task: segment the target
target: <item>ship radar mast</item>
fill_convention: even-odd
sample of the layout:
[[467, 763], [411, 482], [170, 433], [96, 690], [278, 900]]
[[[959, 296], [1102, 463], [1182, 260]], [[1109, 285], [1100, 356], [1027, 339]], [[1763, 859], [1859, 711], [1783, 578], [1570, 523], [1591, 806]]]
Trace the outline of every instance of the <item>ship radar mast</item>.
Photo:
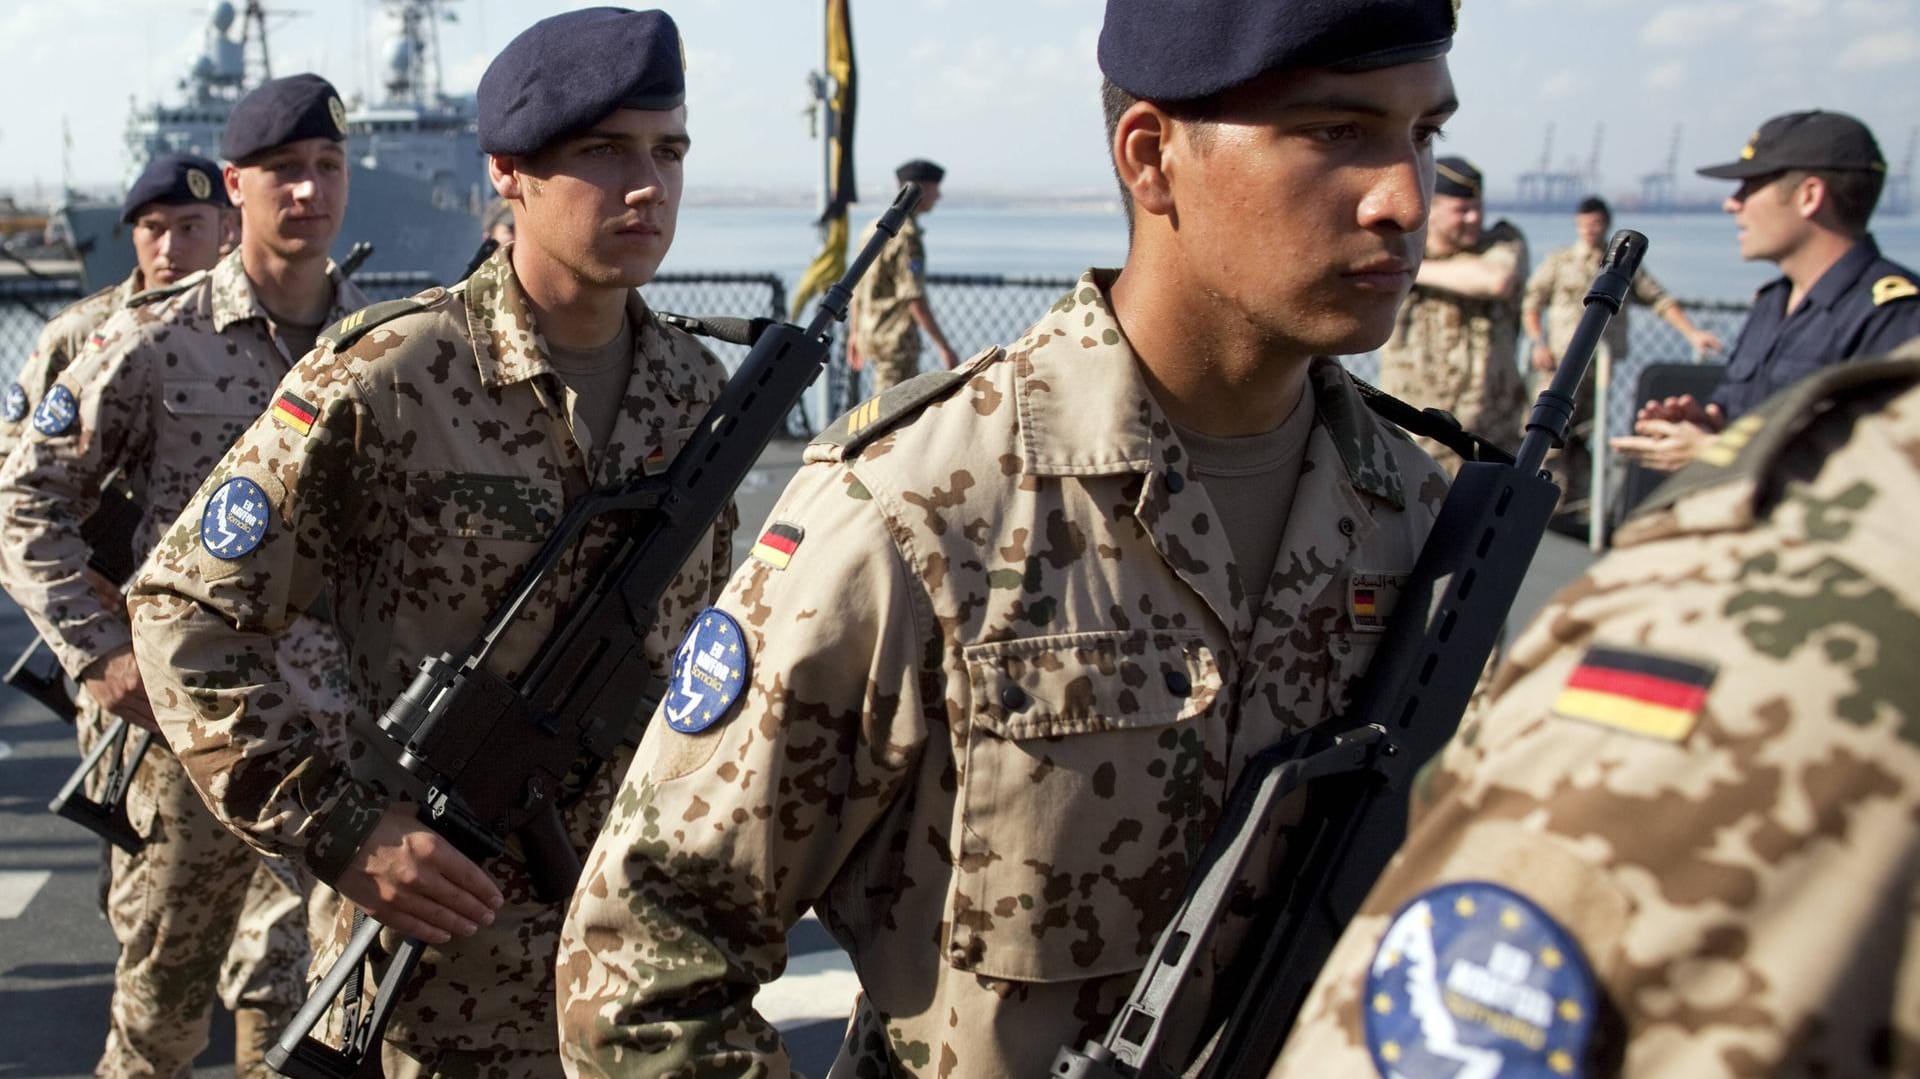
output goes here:
[[386, 6], [397, 26], [397, 33], [388, 43], [385, 53], [386, 69], [382, 82], [385, 92], [382, 106], [426, 109], [443, 105], [441, 55], [438, 29], [441, 21], [454, 21], [453, 12], [444, 9], [449, 0], [386, 0]]

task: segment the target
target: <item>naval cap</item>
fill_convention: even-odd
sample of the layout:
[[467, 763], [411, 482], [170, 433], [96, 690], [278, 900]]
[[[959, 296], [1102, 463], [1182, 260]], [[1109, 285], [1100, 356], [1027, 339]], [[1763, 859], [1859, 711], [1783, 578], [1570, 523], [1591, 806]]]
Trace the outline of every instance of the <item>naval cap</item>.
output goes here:
[[128, 190], [123, 203], [122, 222], [132, 224], [147, 205], [180, 205], [200, 203], [223, 208], [230, 206], [219, 166], [207, 159], [191, 154], [164, 153], [155, 156]]
[[666, 111], [684, 104], [684, 64], [678, 27], [664, 11], [598, 7], [555, 15], [535, 23], [512, 40], [491, 63], [477, 86], [479, 149], [488, 154], [532, 154], [559, 138], [586, 129], [618, 108]]
[[1465, 158], [1456, 156], [1450, 156], [1435, 159], [1435, 194], [1462, 198], [1478, 198], [1484, 193], [1483, 176], [1480, 170]]
[[1701, 176], [1725, 179], [1743, 179], [1796, 169], [1886, 172], [1887, 165], [1871, 132], [1864, 123], [1847, 114], [1814, 110], [1781, 115], [1768, 120], [1751, 138], [1736, 161], [1697, 170]]
[[1183, 101], [1204, 98], [1275, 70], [1316, 67], [1361, 71], [1432, 59], [1444, 55], [1451, 46], [1459, 0], [1108, 0], [1097, 49], [1101, 71], [1114, 85], [1138, 98], [1154, 101]]
[[231, 112], [221, 138], [220, 155], [229, 162], [242, 165], [250, 158], [293, 142], [311, 138], [325, 138], [339, 143], [347, 137], [346, 110], [336, 90], [325, 78], [308, 73], [267, 80], [242, 97]]
[[939, 164], [923, 159], [913, 159], [902, 164], [896, 170], [896, 180], [901, 183], [914, 182], [940, 183], [944, 178], [945, 170]]

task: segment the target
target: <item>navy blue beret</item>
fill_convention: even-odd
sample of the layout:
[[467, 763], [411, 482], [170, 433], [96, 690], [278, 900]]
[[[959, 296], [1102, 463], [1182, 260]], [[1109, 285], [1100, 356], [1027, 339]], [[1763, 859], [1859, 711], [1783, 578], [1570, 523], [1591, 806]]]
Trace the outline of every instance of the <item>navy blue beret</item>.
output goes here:
[[1099, 66], [1109, 82], [1137, 98], [1153, 101], [1188, 101], [1207, 97], [1271, 71], [1314, 67], [1361, 71], [1432, 59], [1447, 53], [1455, 30], [1457, 0], [1108, 0], [1098, 46]]
[[508, 43], [484, 73], [477, 89], [478, 129], [481, 151], [491, 154], [532, 154], [560, 138], [586, 129], [618, 108], [667, 111], [685, 103], [684, 64], [678, 30], [670, 16], [659, 10], [640, 11], [598, 6], [541, 19]]
[[345, 108], [333, 85], [315, 74], [302, 74], [266, 81], [242, 97], [231, 112], [221, 138], [220, 154], [226, 160], [240, 165], [252, 157], [299, 140], [318, 137], [343, 142], [347, 135]]
[[1436, 159], [1435, 190], [1437, 194], [1465, 198], [1479, 198], [1483, 191], [1483, 177], [1480, 170], [1463, 157], [1449, 156]]
[[944, 178], [945, 170], [936, 163], [922, 159], [913, 159], [902, 164], [896, 170], [896, 182], [923, 182], [940, 183]]
[[122, 222], [132, 224], [143, 208], [151, 204], [174, 205], [201, 203], [223, 208], [230, 206], [219, 166], [207, 159], [189, 154], [166, 153], [155, 156], [127, 192], [123, 205]]

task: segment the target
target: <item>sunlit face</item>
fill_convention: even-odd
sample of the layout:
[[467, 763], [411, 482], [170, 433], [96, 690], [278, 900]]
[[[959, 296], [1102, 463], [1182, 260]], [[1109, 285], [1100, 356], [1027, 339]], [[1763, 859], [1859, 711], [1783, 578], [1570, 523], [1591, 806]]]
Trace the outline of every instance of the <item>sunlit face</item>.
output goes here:
[[1733, 216], [1737, 228], [1740, 252], [1743, 259], [1776, 261], [1795, 250], [1800, 245], [1810, 226], [1795, 204], [1795, 198], [1799, 185], [1788, 182], [1793, 174], [1775, 173], [1743, 180], [1739, 188], [1723, 202], [1723, 210]]
[[1600, 245], [1609, 226], [1607, 215], [1596, 212], [1577, 213], [1575, 219], [1576, 234], [1581, 244], [1588, 247], [1596, 247]]
[[495, 156], [490, 163], [497, 191], [515, 202], [516, 267], [553, 263], [581, 282], [592, 286], [630, 288], [650, 282], [673, 242], [682, 190], [684, 161], [690, 147], [684, 106], [667, 111], [618, 109], [583, 133], [560, 141], [527, 158]]
[[1362, 353], [1384, 342], [1420, 262], [1434, 175], [1433, 144], [1457, 103], [1444, 59], [1359, 73], [1312, 69], [1272, 73], [1230, 91], [1214, 119], [1175, 123], [1164, 141], [1162, 164], [1172, 204], [1167, 219], [1186, 273], [1214, 300], [1252, 325], [1263, 337], [1324, 354]]
[[132, 235], [137, 260], [146, 288], [168, 285], [190, 274], [211, 268], [219, 260], [224, 211], [204, 202], [176, 205], [149, 204], [139, 209], [133, 226]]
[[325, 257], [341, 226], [347, 206], [349, 168], [343, 144], [324, 138], [307, 138], [270, 150], [249, 160], [245, 166], [228, 166], [225, 171], [229, 196], [240, 210], [243, 245], [257, 245], [290, 261]]
[[1480, 241], [1483, 224], [1483, 202], [1479, 196], [1464, 197], [1436, 193], [1433, 200], [1426, 253], [1437, 256], [1448, 255], [1471, 248]]

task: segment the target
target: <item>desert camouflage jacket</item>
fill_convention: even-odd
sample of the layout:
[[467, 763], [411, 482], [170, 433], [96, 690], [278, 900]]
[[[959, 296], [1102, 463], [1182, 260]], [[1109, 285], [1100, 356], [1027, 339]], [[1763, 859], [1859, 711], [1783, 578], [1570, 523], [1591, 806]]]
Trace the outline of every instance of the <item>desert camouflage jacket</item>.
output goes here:
[[32, 411], [51, 384], [85, 348], [97, 328], [142, 290], [142, 276], [137, 267], [126, 280], [91, 294], [57, 313], [42, 329], [33, 348], [12, 381], [4, 389], [4, 399], [0, 401], [0, 462], [4, 462], [25, 429]]
[[[461, 284], [370, 309], [322, 334], [321, 345], [290, 374], [269, 408], [219, 464], [138, 578], [131, 599], [139, 658], [156, 714], [196, 784], [223, 822], [259, 848], [302, 860], [331, 883], [362, 842], [391, 794], [329, 747], [329, 731], [288, 699], [272, 648], [295, 614], [326, 599], [338, 628], [355, 719], [366, 730], [410, 682], [420, 659], [469, 646], [568, 506], [592, 488], [664, 470], [725, 383], [725, 368], [691, 338], [658, 322], [634, 292], [626, 312], [635, 328], [634, 365], [613, 433], [603, 446], [569, 422], [574, 410], [511, 268], [509, 246]], [[553, 1052], [552, 963], [561, 911], [535, 900], [523, 866], [509, 853], [483, 863], [508, 900], [482, 933], [426, 955], [387, 1037], [415, 1052], [493, 1047]], [[548, 578], [494, 653], [493, 670], [509, 677], [526, 664], [613, 542], [615, 526], [603, 517]], [[680, 570], [645, 641], [661, 675], [692, 613], [710, 603], [730, 568], [730, 512], [705, 551]], [[583, 854], [607, 811], [625, 754], [567, 809], [566, 826]], [[395, 754], [384, 735], [356, 733], [349, 754]], [[351, 909], [344, 911], [332, 947], [344, 945]]]
[[[294, 360], [271, 335], [267, 313], [256, 298], [236, 250], [207, 272], [141, 294], [97, 329], [92, 344], [58, 377], [39, 402], [17, 449], [0, 472], [0, 568], [6, 587], [71, 675], [129, 642], [127, 615], [118, 594], [90, 584], [80, 526], [94, 511], [107, 478], [119, 471], [146, 512], [133, 540], [136, 552], [150, 551], [235, 439], [261, 414]], [[335, 287], [334, 318], [364, 305], [367, 298], [329, 266]]]
[[[1601, 246], [1578, 243], [1550, 252], [1528, 278], [1522, 299], [1522, 314], [1539, 311], [1547, 337], [1547, 345], [1557, 359], [1564, 354], [1585, 311], [1585, 298], [1602, 266], [1605, 253]], [[1657, 315], [1679, 302], [1643, 268], [1635, 276], [1626, 299], [1647, 306]], [[1629, 354], [1629, 308], [1625, 306], [1609, 322], [1601, 341], [1611, 359], [1618, 362]]]
[[[868, 272], [855, 287], [857, 324], [852, 328], [862, 351], [874, 359], [919, 355], [920, 331], [909, 310], [911, 302], [923, 298], [926, 256], [922, 229], [918, 215], [910, 216], [895, 237], [889, 240]], [[873, 232], [870, 225], [865, 237]]]
[[1475, 1059], [1482, 1074], [1679, 1076], [1915, 1074], [1920, 1051], [1920, 687], [1910, 669], [1920, 650], [1920, 595], [1911, 543], [1920, 517], [1920, 347], [1900, 369], [1833, 368], [1733, 425], [1619, 534], [1616, 551], [1555, 598], [1520, 639], [1494, 681], [1491, 706], [1468, 721], [1416, 798], [1409, 838], [1323, 970], [1275, 1074], [1295, 1079], [1398, 1069], [1408, 1075], [1447, 1074]]
[[[1513, 270], [1517, 282], [1510, 297], [1474, 299], [1416, 284], [1397, 316], [1392, 336], [1380, 351], [1379, 388], [1421, 408], [1436, 407], [1451, 412], [1465, 428], [1511, 450], [1517, 446], [1525, 416], [1525, 388], [1517, 367], [1521, 287], [1527, 279], [1528, 259], [1525, 240], [1514, 226], [1503, 220], [1484, 231], [1478, 245], [1448, 257], [1463, 260], [1476, 259]], [[1451, 453], [1423, 440], [1422, 445], [1451, 470], [1459, 463]]]
[[[811, 906], [851, 955], [865, 990], [842, 1053], [859, 1075], [1044, 1075], [1056, 1047], [1103, 1029], [1146, 957], [1249, 754], [1333, 715], [1375, 651], [1386, 612], [1445, 495], [1445, 476], [1403, 436], [1372, 417], [1338, 364], [1317, 360], [1310, 377], [1317, 413], [1280, 555], [1268, 581], [1244, 581], [1207, 494], [1143, 377], [1103, 293], [1112, 272], [1092, 271], [1014, 346], [988, 350], [953, 372], [922, 376], [855, 410], [815, 446], [678, 672], [745, 683], [730, 707], [696, 708], [713, 683], [673, 693], [650, 729], [574, 902], [559, 959], [564, 1054], [574, 1075], [783, 1074], [789, 1064], [777, 1034], [751, 1009], [754, 989], [782, 972], [787, 929]], [[739, 625], [740, 653], [729, 652], [721, 620]]]

